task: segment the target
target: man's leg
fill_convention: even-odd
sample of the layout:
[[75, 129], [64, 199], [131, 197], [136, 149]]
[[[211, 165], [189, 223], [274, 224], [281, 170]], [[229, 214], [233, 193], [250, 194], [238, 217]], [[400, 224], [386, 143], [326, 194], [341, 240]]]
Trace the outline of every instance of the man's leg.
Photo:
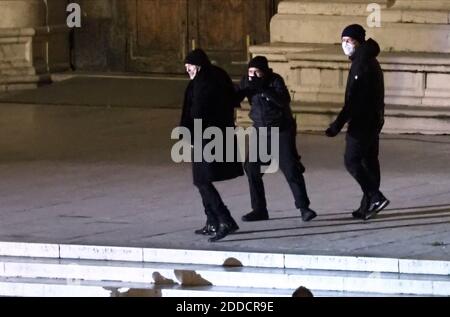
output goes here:
[[216, 231], [214, 236], [208, 240], [211, 242], [217, 241], [223, 238], [227, 235], [239, 229], [237, 224], [232, 217], [230, 212], [223, 202], [217, 190], [212, 183], [206, 183], [198, 186], [201, 195], [205, 200], [210, 207], [214, 219], [217, 219]]
[[196, 235], [197, 234], [208, 235], [213, 235], [216, 231], [216, 229], [218, 225], [218, 220], [207, 200], [209, 199], [205, 197], [201, 194], [202, 202], [203, 202], [204, 210], [205, 213], [207, 218], [205, 226], [200, 229], [195, 230]]
[[377, 176], [374, 176], [373, 172], [369, 171], [365, 165], [365, 162], [372, 145], [373, 139], [367, 138], [355, 138], [347, 134], [346, 139], [345, 164], [348, 171], [358, 183], [369, 202], [367, 209], [363, 212], [365, 221], [370, 218], [377, 212], [386, 207], [389, 202], [384, 197], [378, 190]]
[[352, 214], [353, 218], [358, 219], [364, 219], [367, 209], [368, 211], [369, 205], [369, 200], [365, 193], [363, 196], [361, 200], [359, 208], [353, 211]]
[[279, 165], [289, 185], [295, 200], [295, 207], [301, 210], [302, 218], [305, 222], [311, 220], [317, 216], [315, 212], [309, 209], [310, 201], [307, 193], [306, 186], [303, 174], [305, 169], [300, 159], [296, 146], [296, 131], [286, 130], [279, 133]]
[[387, 207], [390, 202], [383, 194], [380, 190], [381, 173], [380, 172], [380, 165], [378, 157], [379, 155], [379, 136], [377, 135], [370, 140], [368, 149], [367, 154], [363, 161], [364, 165], [372, 179], [376, 188], [376, 194], [371, 197], [369, 203], [368, 211], [366, 216], [366, 220], [367, 219], [372, 217], [382, 210]]
[[367, 141], [361, 139], [355, 138], [347, 134], [346, 137], [346, 146], [344, 159], [346, 168], [349, 173], [350, 173], [360, 186], [365, 196], [370, 197], [375, 194], [377, 190], [376, 185], [372, 177], [367, 170], [363, 164], [364, 157], [366, 157], [367, 149], [368, 145], [364, 143]]
[[212, 198], [213, 194], [211, 194], [210, 186], [213, 185], [210, 183], [204, 183], [200, 184], [196, 184], [200, 194], [204, 208], [205, 213], [207, 218], [206, 223], [204, 227], [195, 231], [196, 234], [210, 235], [214, 234], [218, 225], [218, 220], [214, 212], [210, 202]]
[[244, 169], [248, 179], [249, 185], [250, 194], [252, 211], [246, 215], [242, 216], [242, 221], [252, 221], [265, 220], [269, 219], [267, 208], [267, 205], [263, 180], [263, 173], [261, 173], [261, 162], [251, 162], [247, 159], [244, 165]]
[[377, 189], [378, 191], [380, 187], [381, 174], [380, 171], [380, 165], [378, 155], [379, 157], [379, 137], [378, 135], [372, 139], [370, 143], [367, 153], [363, 160], [363, 164], [373, 179]]

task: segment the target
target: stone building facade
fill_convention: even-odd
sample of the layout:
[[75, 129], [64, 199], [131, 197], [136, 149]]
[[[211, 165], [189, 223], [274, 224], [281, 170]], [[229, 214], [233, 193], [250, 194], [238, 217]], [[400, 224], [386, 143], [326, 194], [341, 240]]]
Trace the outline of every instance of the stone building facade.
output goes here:
[[0, 90], [27, 88], [35, 87], [38, 83], [49, 82], [49, 73], [67, 70], [70, 66], [69, 56], [70, 54], [68, 42], [69, 31], [66, 25], [65, 1], [55, 0], [0, 0]]
[[[293, 105], [300, 130], [323, 130], [336, 115], [342, 106], [348, 71], [350, 64], [346, 56], [342, 54], [340, 34], [343, 28], [348, 24], [359, 23], [367, 29], [367, 37], [372, 37], [378, 41], [382, 50], [379, 60], [384, 71], [386, 92], [386, 110], [387, 118], [384, 131], [396, 133], [424, 133], [429, 134], [450, 133], [450, 0], [398, 0], [356, 1], [340, 0], [328, 1], [286, 0], [279, 3], [278, 12], [271, 21], [271, 43], [251, 47], [251, 53], [267, 56], [273, 68], [284, 77], [295, 101]], [[380, 25], [374, 26], [371, 22], [371, 2], [376, 2], [380, 11]], [[240, 121], [249, 123], [245, 110], [240, 115]]]
[[[342, 103], [349, 63], [340, 48], [340, 31], [348, 24], [359, 23], [367, 27], [368, 36], [376, 39], [383, 49], [379, 59], [385, 72], [387, 112], [388, 118], [386, 131], [399, 132], [450, 133], [450, 0], [206, 0], [0, 0], [0, 90], [34, 87], [49, 80], [51, 73], [72, 70], [170, 74], [182, 73], [182, 59], [191, 48], [201, 46], [206, 49], [214, 61], [236, 75], [243, 72], [250, 53], [268, 56], [273, 69], [284, 76], [294, 100], [293, 108], [298, 118], [300, 130], [320, 130], [336, 115]], [[66, 26], [67, 6], [71, 2], [80, 4], [82, 27], [71, 29]], [[369, 27], [370, 5], [374, 1], [380, 10], [381, 27]], [[248, 123], [245, 109], [239, 113], [240, 123]]]

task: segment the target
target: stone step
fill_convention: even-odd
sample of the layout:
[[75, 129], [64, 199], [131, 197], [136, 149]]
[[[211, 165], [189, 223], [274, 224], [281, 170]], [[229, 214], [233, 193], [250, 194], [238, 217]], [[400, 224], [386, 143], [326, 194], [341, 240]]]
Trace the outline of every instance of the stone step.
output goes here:
[[[389, 22], [382, 19], [382, 27], [377, 27], [367, 28], [367, 38], [375, 38], [379, 43], [382, 51], [411, 52], [450, 53], [450, 48], [447, 44], [446, 38], [450, 30], [450, 26], [448, 20], [447, 12], [436, 12], [443, 15], [437, 18], [435, 13], [427, 13], [423, 16], [413, 12], [403, 20], [401, 11], [396, 12], [391, 12], [394, 16], [388, 19], [396, 22]], [[348, 14], [344, 15], [295, 14], [289, 13], [282, 13], [276, 15], [272, 18], [270, 27], [271, 33], [270, 42], [275, 43], [279, 42], [286, 43], [310, 43], [333, 44], [340, 44], [341, 40], [340, 36], [342, 31], [350, 22], [362, 25], [367, 25], [367, 17]], [[438, 24], [426, 23], [410, 23], [410, 21], [432, 21], [436, 18], [447, 22]], [[414, 33], [414, 37], [409, 36]], [[428, 36], [432, 33], [433, 37]]]
[[[344, 15], [367, 16], [367, 10], [368, 2], [363, 0], [331, 1], [318, 0], [314, 1], [282, 1], [278, 6], [278, 14], [297, 14], [320, 15]], [[382, 9], [387, 9], [387, 0], [377, 1]]]
[[273, 289], [286, 290], [291, 292], [301, 285], [310, 289], [326, 291], [395, 294], [405, 294], [429, 296], [445, 296], [450, 295], [450, 276], [423, 274], [404, 274], [375, 272], [339, 271], [332, 268], [318, 270], [306, 269], [263, 268], [252, 267], [169, 263], [151, 263], [92, 260], [78, 260], [35, 258], [1, 257], [0, 262], [0, 276], [5, 278], [10, 277], [100, 281], [111, 281], [146, 284], [192, 286], [208, 286]]
[[[416, 5], [417, 9], [411, 10], [410, 7], [401, 4], [398, 0], [393, 3], [386, 0], [374, 2], [362, 1], [355, 0], [351, 1], [343, 1], [317, 0], [315, 1], [284, 1], [279, 4], [278, 9], [278, 14], [298, 14], [311, 15], [367, 17], [375, 8], [374, 4], [378, 5], [381, 10], [382, 22], [412, 23], [443, 24], [447, 24], [449, 20], [448, 10], [449, 6], [441, 5], [431, 2], [422, 8]], [[413, 2], [409, 0], [409, 3]]]
[[[5, 296], [28, 297], [183, 297], [187, 298], [198, 297], [262, 297], [260, 298], [288, 297], [292, 297], [292, 290], [226, 287], [209, 286], [187, 287], [165, 285], [154, 285], [134, 283], [126, 283], [120, 282], [75, 280], [65, 279], [49, 279], [39, 278], [35, 279], [25, 278], [8, 278], [0, 277], [0, 295]], [[387, 296], [384, 294], [374, 293], [340, 292], [311, 290], [315, 297], [376, 297]], [[390, 296], [403, 296], [401, 295], [394, 295], [390, 294]]]
[[[334, 103], [344, 100], [345, 86], [350, 65], [348, 60], [342, 53], [342, 49], [339, 45], [287, 43], [273, 43], [269, 45], [252, 46], [250, 49], [253, 55], [265, 55], [269, 59], [271, 67], [284, 78], [294, 101], [321, 103]], [[383, 52], [378, 58], [384, 72], [385, 86], [385, 104], [400, 106], [405, 105], [414, 106], [450, 107], [449, 96], [450, 86], [449, 82], [450, 74], [449, 53]]]
[[[289, 290], [274, 290], [251, 288], [220, 287], [210, 286], [186, 287], [167, 285], [158, 285], [138, 283], [129, 283], [113, 281], [93, 281], [69, 279], [60, 279], [38, 278], [34, 279], [26, 278], [0, 278], [0, 294], [3, 296], [19, 296], [24, 297], [28, 296], [61, 297], [170, 297], [282, 297], [291, 296], [292, 292]], [[334, 292], [318, 292], [317, 296], [325, 296]]]
[[48, 82], [50, 81], [50, 77], [49, 74], [33, 75], [21, 75], [13, 74], [15, 75], [2, 76], [0, 79], [0, 85], [3, 84], [7, 84], [11, 85], [15, 84], [19, 84], [34, 83], [47, 81]]
[[32, 67], [24, 66], [22, 67], [0, 67], [0, 75], [5, 81], [8, 80], [6, 77], [10, 77], [17, 78], [17, 76], [35, 76], [36, 74], [36, 70]]
[[[1, 74], [2, 72], [0, 70], [0, 92], [5, 91], [22, 90], [29, 89], [33, 89], [43, 84], [50, 83], [51, 81], [49, 74], [43, 74], [39, 75], [33, 74], [17, 74], [18, 70], [14, 70], [14, 74], [5, 75]], [[25, 72], [29, 72], [28, 70]]]
[[[0, 242], [0, 276], [4, 279], [18, 278], [30, 281], [50, 280], [65, 281], [84, 281], [95, 284], [90, 294], [102, 294], [110, 297], [96, 283], [111, 282], [121, 287], [126, 283], [139, 284], [132, 287], [133, 292], [150, 287], [169, 287], [173, 290], [189, 292], [193, 287], [204, 296], [213, 289], [226, 287], [229, 294], [249, 289], [262, 296], [260, 290], [265, 290], [273, 293], [276, 289], [282, 295], [291, 294], [300, 284], [316, 292], [329, 292], [341, 297], [347, 294], [387, 295], [450, 296], [450, 262], [446, 261], [357, 257], [346, 256], [234, 252], [205, 250], [187, 250], [98, 246], [45, 244]], [[60, 286], [45, 285], [41, 283], [37, 289], [47, 294]], [[33, 288], [28, 282], [4, 287], [15, 287], [19, 290]], [[78, 287], [67, 291], [77, 293]], [[4, 291], [3, 295], [11, 294], [11, 291]], [[17, 295], [26, 293], [17, 291]], [[244, 296], [251, 296], [247, 291]]]
[[24, 259], [33, 258], [64, 260], [90, 260], [147, 263], [147, 262], [209, 265], [272, 268], [324, 270], [372, 272], [381, 272], [405, 274], [430, 274], [446, 276], [450, 276], [450, 261], [441, 261], [417, 259], [404, 259], [369, 257], [326, 255], [287, 254], [279, 253], [241, 252], [206, 250], [165, 249], [159, 248], [140, 248], [112, 246], [79, 245], [12, 242], [0, 242], [0, 256], [10, 258], [19, 257]]
[[[409, 133], [430, 134], [450, 134], [450, 113], [448, 107], [430, 106], [417, 106], [387, 105], [385, 111], [385, 125], [382, 133], [393, 134]], [[336, 103], [308, 103], [294, 102], [291, 106], [296, 119], [299, 132], [314, 131], [323, 132], [336, 117], [342, 108], [342, 104]], [[245, 127], [251, 125], [251, 120], [248, 116], [249, 106], [245, 104], [237, 113], [237, 124]]]

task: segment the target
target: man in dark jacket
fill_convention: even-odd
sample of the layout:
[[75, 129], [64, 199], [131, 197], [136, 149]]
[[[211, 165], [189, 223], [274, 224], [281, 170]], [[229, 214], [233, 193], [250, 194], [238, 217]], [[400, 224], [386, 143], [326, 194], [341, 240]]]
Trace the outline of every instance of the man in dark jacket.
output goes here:
[[[310, 202], [307, 194], [305, 182], [303, 175], [305, 169], [301, 162], [296, 146], [296, 124], [290, 106], [290, 94], [281, 76], [275, 73], [269, 68], [267, 59], [262, 56], [257, 56], [250, 61], [248, 68], [248, 73], [241, 81], [238, 91], [239, 102], [247, 97], [251, 106], [250, 116], [257, 131], [257, 138], [266, 137], [270, 140], [266, 144], [270, 145], [271, 138], [277, 135], [271, 135], [270, 129], [267, 134], [263, 135], [260, 128], [270, 128], [275, 127], [279, 129], [278, 137], [279, 151], [279, 166], [285, 176], [293, 194], [296, 208], [300, 209], [303, 221], [309, 221], [316, 217], [316, 213], [309, 208]], [[252, 211], [242, 217], [242, 221], [256, 221], [269, 219], [263, 181], [263, 173], [261, 169], [263, 163], [258, 155], [256, 162], [250, 161], [248, 156], [244, 166], [249, 182]]]
[[376, 58], [380, 52], [380, 47], [373, 39], [365, 40], [365, 30], [361, 25], [353, 24], [345, 28], [342, 33], [342, 45], [344, 52], [352, 62], [348, 77], [345, 96], [345, 105], [335, 120], [326, 131], [326, 135], [330, 137], [336, 136], [348, 121], [348, 126], [346, 138], [345, 163], [348, 172], [353, 176], [360, 186], [363, 192], [363, 196], [360, 208], [352, 213], [353, 217], [367, 220], [374, 216], [390, 203], [380, 191], [380, 166], [378, 158], [379, 150], [379, 135], [384, 124], [384, 86], [383, 73]]
[[[218, 127], [224, 135], [227, 127], [234, 128], [234, 109], [237, 105], [233, 83], [227, 73], [222, 69], [211, 64], [209, 58], [203, 50], [197, 49], [188, 54], [185, 61], [185, 66], [191, 80], [186, 90], [180, 126], [188, 128], [194, 136], [194, 119], [201, 119], [203, 131], [209, 127]], [[212, 235], [209, 241], [214, 242], [237, 230], [238, 226], [232, 217], [228, 209], [223, 202], [218, 192], [212, 183], [232, 179], [244, 174], [242, 164], [236, 160], [233, 162], [219, 161], [207, 162], [202, 154], [200, 162], [193, 160], [192, 167], [194, 184], [198, 189], [201, 195], [207, 219], [205, 227], [195, 231], [196, 234]], [[208, 140], [202, 140], [202, 145], [195, 144], [192, 137], [193, 152], [200, 149], [202, 153]], [[225, 157], [226, 150], [233, 150], [225, 148], [225, 141], [223, 151]], [[202, 148], [195, 149], [196, 145]]]

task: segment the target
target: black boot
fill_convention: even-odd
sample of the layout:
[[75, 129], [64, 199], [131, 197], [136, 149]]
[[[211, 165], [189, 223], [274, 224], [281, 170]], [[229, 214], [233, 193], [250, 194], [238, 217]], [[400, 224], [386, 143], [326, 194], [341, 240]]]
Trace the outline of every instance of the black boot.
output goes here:
[[209, 235], [214, 235], [216, 231], [218, 224], [218, 220], [217, 218], [208, 205], [205, 209], [205, 212], [207, 219], [205, 226], [203, 228], [193, 231], [196, 233], [194, 234]]
[[266, 210], [261, 210], [263, 211], [258, 210], [254, 210], [249, 213], [241, 217], [242, 221], [250, 222], [253, 221], [257, 221], [268, 220], [269, 218], [268, 211]]
[[224, 223], [220, 223], [217, 230], [216, 234], [207, 241], [211, 242], [214, 242], [222, 239], [228, 235], [238, 230], [239, 228], [237, 224], [233, 220], [232, 222]]
[[388, 206], [390, 202], [386, 197], [380, 193], [376, 199], [371, 199], [371, 202], [368, 209], [365, 214], [364, 220], [366, 220], [370, 219], [376, 215], [382, 210]]
[[300, 208], [302, 220], [306, 222], [307, 222], [313, 219], [318, 216], [317, 215], [316, 212], [311, 209], [307, 207], [305, 208]]
[[352, 217], [355, 219], [364, 219], [365, 215], [363, 211], [362, 212], [360, 208], [358, 209], [353, 211], [352, 213]]
[[203, 228], [195, 230], [194, 232], [195, 234], [206, 235], [213, 235], [216, 233], [216, 229], [215, 225], [211, 224], [207, 222]]
[[366, 211], [368, 208], [368, 199], [366, 194], [364, 194], [361, 201], [360, 206], [360, 207], [352, 212], [352, 217], [356, 219], [364, 219], [366, 212]]

